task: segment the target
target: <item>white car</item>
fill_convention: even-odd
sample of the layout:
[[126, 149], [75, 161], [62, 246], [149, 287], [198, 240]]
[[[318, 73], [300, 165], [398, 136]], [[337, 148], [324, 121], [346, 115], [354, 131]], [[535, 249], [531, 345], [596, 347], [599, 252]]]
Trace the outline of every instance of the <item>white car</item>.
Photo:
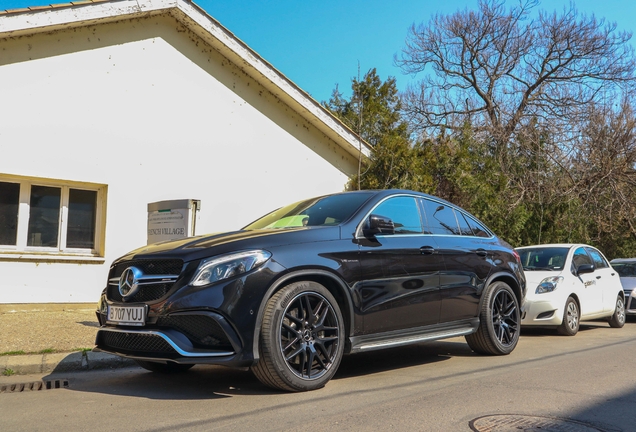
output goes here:
[[517, 248], [523, 267], [527, 284], [526, 303], [521, 326], [555, 327], [560, 334], [572, 336], [578, 332], [580, 320], [607, 319], [611, 327], [618, 328], [623, 327], [625, 320], [625, 297], [618, 273], [611, 266], [601, 252], [591, 246], [580, 244], [547, 244]]
[[636, 258], [629, 258], [627, 259], [615, 259], [610, 262], [612, 266], [618, 273], [623, 287], [625, 298], [625, 307], [627, 315], [636, 315]]

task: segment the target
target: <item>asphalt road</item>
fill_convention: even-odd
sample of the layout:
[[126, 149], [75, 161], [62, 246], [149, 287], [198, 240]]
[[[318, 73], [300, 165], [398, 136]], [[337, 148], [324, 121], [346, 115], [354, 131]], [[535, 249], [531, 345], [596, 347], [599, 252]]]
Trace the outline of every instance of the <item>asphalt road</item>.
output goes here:
[[517, 349], [510, 356], [488, 357], [473, 354], [461, 338], [345, 357], [336, 376], [324, 389], [298, 394], [276, 392], [264, 387], [248, 372], [210, 366], [197, 366], [186, 374], [165, 376], [151, 373], [138, 368], [44, 376], [3, 377], [0, 382], [26, 382], [43, 378], [51, 382], [69, 383], [67, 388], [33, 391], [0, 393], [0, 431], [98, 430], [105, 431], [299, 431], [377, 431], [394, 430], [427, 431], [636, 431], [636, 323], [632, 318], [623, 329], [612, 329], [605, 323], [585, 323], [576, 337], [558, 336], [548, 331], [524, 331]]

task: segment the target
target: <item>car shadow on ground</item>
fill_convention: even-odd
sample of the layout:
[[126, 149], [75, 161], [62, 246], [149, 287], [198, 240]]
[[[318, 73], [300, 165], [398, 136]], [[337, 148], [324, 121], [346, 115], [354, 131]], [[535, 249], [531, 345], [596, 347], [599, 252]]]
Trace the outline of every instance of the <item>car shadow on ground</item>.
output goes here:
[[[569, 336], [564, 336], [559, 334], [556, 328], [528, 327], [522, 327], [520, 335], [523, 337], [547, 337], [551, 336], [564, 337], [571, 337]], [[578, 332], [585, 332], [597, 329], [609, 329], [611, 328], [607, 322], [608, 321], [585, 321], [580, 323]], [[625, 325], [630, 325], [629, 320]]]
[[[70, 373], [61, 371], [54, 371], [43, 380], [55, 380], [63, 377], [69, 379], [68, 389], [75, 391], [137, 397], [160, 400], [197, 400], [227, 398], [236, 395], [270, 395], [286, 393], [271, 389], [261, 384], [249, 370], [242, 370], [210, 365], [198, 365], [184, 373], [166, 374], [154, 373], [135, 366], [116, 369], [87, 371]], [[389, 349], [348, 355], [344, 357], [336, 374], [332, 380], [344, 379], [371, 375], [397, 369], [436, 363], [455, 357], [476, 356], [465, 342], [444, 340], [411, 345]]]
[[334, 379], [355, 377], [415, 366], [442, 361], [454, 357], [477, 356], [462, 339], [462, 341], [439, 341], [422, 343], [375, 351], [347, 355], [343, 359]]
[[77, 324], [83, 325], [85, 326], [99, 328], [100, 326], [100, 324], [96, 321], [78, 321]]

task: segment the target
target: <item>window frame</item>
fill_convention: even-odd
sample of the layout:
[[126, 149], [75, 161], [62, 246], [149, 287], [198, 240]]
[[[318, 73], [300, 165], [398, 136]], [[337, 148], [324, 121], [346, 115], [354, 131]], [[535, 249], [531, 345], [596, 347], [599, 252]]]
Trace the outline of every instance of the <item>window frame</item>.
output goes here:
[[[369, 214], [376, 214], [389, 217], [381, 212], [376, 211], [383, 205], [393, 200], [402, 199], [412, 199], [416, 211], [419, 218], [419, 232], [412, 232], [408, 231], [404, 232], [398, 231], [397, 228], [393, 234], [386, 234], [378, 233], [377, 235], [381, 236], [386, 235], [402, 236], [417, 235], [423, 235], [423, 221], [421, 209], [418, 201], [419, 197], [414, 196], [410, 195], [397, 195], [393, 196], [390, 196], [384, 199], [375, 206]], [[394, 223], [396, 221], [391, 218]]]
[[[609, 268], [610, 266], [609, 262], [608, 262], [600, 251], [590, 246], [586, 246], [585, 249], [588, 254], [590, 257], [594, 266], [595, 266], [595, 269], [602, 269]], [[596, 265], [598, 264], [598, 263], [596, 259], [594, 258], [594, 254], [598, 254], [598, 256], [600, 259], [601, 266]]]
[[[419, 197], [420, 208], [424, 225], [425, 235], [446, 236], [452, 236], [471, 237], [483, 239], [491, 239], [495, 237], [494, 233], [474, 216], [467, 212], [461, 208], [456, 206], [451, 203], [439, 201], [433, 197]], [[425, 231], [430, 228], [428, 221], [429, 214], [426, 211], [425, 201], [429, 201], [448, 208], [453, 211], [457, 225], [458, 231], [457, 233], [429, 233]], [[471, 231], [473, 233], [471, 234], [464, 233], [461, 228], [461, 224], [459, 221], [459, 217], [463, 217]], [[476, 233], [473, 225], [476, 225], [485, 235], [480, 235]]]
[[[580, 245], [574, 245], [571, 260], [571, 270], [572, 274], [576, 276], [580, 265], [586, 264], [590, 264], [594, 266], [594, 261], [584, 246]], [[588, 257], [589, 263], [583, 263], [577, 264], [575, 261], [575, 256], [577, 256], [577, 251], [581, 250], [585, 253], [579, 255]]]
[[[36, 258], [41, 259], [60, 259], [64, 257], [89, 259], [104, 257], [105, 247], [106, 207], [107, 185], [101, 184], [32, 177], [26, 177], [0, 174], [0, 182], [7, 183], [16, 183], [20, 184], [19, 193], [16, 245], [0, 245], [0, 259], [23, 259], [27, 260]], [[58, 219], [58, 239], [56, 247], [36, 246], [28, 246], [28, 233], [31, 208], [31, 191], [33, 186], [40, 186], [60, 188], [60, 209]], [[70, 189], [84, 190], [96, 192], [94, 244], [92, 248], [75, 248], [67, 247]]]

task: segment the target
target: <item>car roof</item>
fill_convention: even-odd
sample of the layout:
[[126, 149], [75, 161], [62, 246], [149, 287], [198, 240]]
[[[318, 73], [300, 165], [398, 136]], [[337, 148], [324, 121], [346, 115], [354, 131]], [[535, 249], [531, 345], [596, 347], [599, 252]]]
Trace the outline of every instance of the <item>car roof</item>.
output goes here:
[[582, 246], [587, 247], [591, 247], [591, 246], [583, 244], [561, 243], [554, 243], [550, 244], [529, 245], [515, 248], [516, 249], [536, 248], [541, 247], [564, 247], [569, 248]]
[[636, 263], [636, 258], [617, 258], [612, 260], [611, 259], [610, 263]]
[[451, 207], [459, 209], [467, 213], [467, 211], [458, 205], [437, 196], [421, 192], [404, 189], [362, 189], [362, 190], [338, 192], [315, 197], [311, 197], [307, 199], [319, 198], [336, 195], [363, 193], [370, 193], [374, 196], [384, 197], [394, 195], [412, 195], [424, 198], [429, 198]]

